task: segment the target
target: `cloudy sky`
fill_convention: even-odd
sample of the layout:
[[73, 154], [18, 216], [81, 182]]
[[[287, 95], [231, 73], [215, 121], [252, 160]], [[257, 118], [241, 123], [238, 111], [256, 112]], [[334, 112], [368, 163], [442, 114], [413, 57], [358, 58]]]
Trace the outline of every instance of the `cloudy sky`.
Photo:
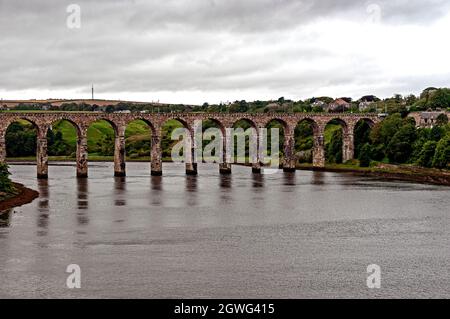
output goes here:
[[[206, 101], [213, 103], [237, 100], [275, 99], [281, 96], [297, 100], [320, 95], [359, 97], [366, 94], [374, 94], [384, 97], [400, 94], [418, 93], [427, 86], [450, 86], [450, 0], [381, 0], [377, 1], [339, 0], [116, 0], [77, 1], [51, 0], [0, 0], [0, 99], [39, 98], [90, 98], [90, 84], [95, 84], [96, 98], [200, 104]], [[80, 20], [77, 13], [80, 8]]]

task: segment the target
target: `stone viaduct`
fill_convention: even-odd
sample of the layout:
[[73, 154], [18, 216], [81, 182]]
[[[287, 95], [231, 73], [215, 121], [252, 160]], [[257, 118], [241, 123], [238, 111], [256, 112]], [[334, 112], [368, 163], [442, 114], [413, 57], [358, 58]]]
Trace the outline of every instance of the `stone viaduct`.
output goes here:
[[[193, 135], [195, 130], [195, 122], [199, 120], [212, 120], [222, 130], [224, 144], [228, 137], [226, 128], [232, 128], [237, 121], [246, 120], [255, 129], [256, 135], [260, 135], [261, 129], [274, 120], [282, 124], [284, 128], [284, 151], [283, 170], [288, 171], [294, 171], [296, 162], [294, 147], [295, 146], [294, 133], [295, 128], [300, 122], [305, 121], [311, 123], [314, 132], [313, 163], [314, 167], [324, 167], [325, 163], [324, 136], [325, 125], [335, 119], [341, 124], [343, 131], [343, 161], [353, 159], [354, 153], [354, 128], [359, 121], [365, 121], [372, 125], [382, 120], [375, 114], [348, 114], [344, 113], [332, 114], [290, 113], [262, 114], [232, 113], [111, 113], [89, 112], [81, 113], [77, 112], [6, 112], [0, 114], [0, 162], [6, 161], [6, 144], [5, 137], [8, 126], [18, 120], [26, 120], [33, 124], [37, 131], [37, 178], [48, 178], [47, 132], [54, 123], [60, 120], [67, 120], [74, 126], [77, 132], [77, 149], [76, 153], [77, 177], [87, 177], [88, 171], [87, 129], [94, 121], [105, 120], [110, 123], [115, 132], [114, 172], [116, 176], [125, 176], [125, 130], [128, 124], [135, 120], [143, 120], [148, 124], [151, 130], [151, 175], [162, 175], [161, 129], [164, 123], [171, 119], [175, 119], [182, 123]], [[227, 162], [225, 153], [223, 163], [219, 164], [221, 174], [231, 173], [231, 163]], [[197, 174], [197, 163], [186, 163], [186, 174]], [[252, 168], [255, 173], [260, 172], [261, 166], [260, 160], [257, 158], [252, 160]], [[195, 149], [194, 142], [191, 142], [191, 149]]]

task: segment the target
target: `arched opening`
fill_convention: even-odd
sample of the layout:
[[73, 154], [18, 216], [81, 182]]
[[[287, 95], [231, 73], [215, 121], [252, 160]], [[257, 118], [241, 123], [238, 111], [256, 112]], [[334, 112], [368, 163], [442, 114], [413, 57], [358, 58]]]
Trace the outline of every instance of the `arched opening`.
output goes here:
[[252, 164], [255, 169], [259, 162], [257, 154], [258, 138], [257, 126], [254, 122], [248, 119], [240, 119], [233, 124], [232, 128], [233, 128], [232, 140], [233, 150], [232, 148], [233, 153], [231, 154], [232, 162], [247, 165]]
[[126, 154], [127, 160], [132, 160], [147, 161], [151, 159], [152, 136], [153, 131], [152, 124], [142, 119], [138, 119], [128, 123], [125, 130], [125, 142]]
[[202, 122], [202, 161], [206, 163], [223, 163], [225, 160], [225, 149], [226, 145], [225, 140], [225, 134], [226, 136], [225, 128], [221, 122], [215, 119], [207, 119]]
[[302, 119], [296, 126], [294, 131], [295, 147], [295, 155], [297, 162], [301, 165], [309, 165], [313, 163], [314, 147], [314, 132], [318, 130], [317, 125], [313, 120], [309, 119]]
[[363, 146], [370, 143], [370, 133], [374, 123], [372, 120], [368, 119], [360, 119], [356, 124], [354, 130], [354, 158], [358, 159], [360, 157], [360, 153]]
[[325, 159], [327, 163], [334, 164], [340, 164], [344, 162], [347, 156], [344, 153], [344, 133], [346, 133], [347, 127], [346, 123], [340, 119], [333, 119], [326, 124], [324, 132], [325, 150]]
[[262, 139], [265, 140], [265, 146], [266, 147], [262, 146], [263, 159], [263, 164], [268, 165], [270, 164], [271, 166], [277, 164], [277, 163], [273, 161], [277, 158], [278, 160], [278, 165], [285, 161], [287, 156], [291, 156], [290, 151], [286, 149], [287, 143], [286, 145], [285, 137], [287, 126], [286, 122], [282, 120], [278, 119], [271, 119], [265, 126], [266, 130]]
[[79, 133], [76, 124], [68, 120], [63, 119], [53, 123], [49, 128], [47, 132], [47, 146], [48, 144], [47, 152], [49, 157], [49, 161], [68, 160], [75, 160], [76, 156], [77, 141], [79, 136]]
[[36, 160], [37, 142], [38, 128], [36, 124], [26, 119], [19, 119], [9, 124], [7, 128], [5, 136], [6, 150], [6, 156], [8, 161], [23, 160]]
[[114, 123], [102, 119], [91, 123], [90, 124], [87, 130], [87, 143], [89, 160], [93, 161], [100, 160], [112, 160], [114, 156], [115, 137], [117, 130]]
[[[192, 147], [192, 137], [190, 134], [189, 127], [187, 123], [181, 119], [169, 119], [161, 125], [161, 145], [162, 161], [169, 162], [184, 162], [186, 165], [186, 173], [194, 175], [196, 174], [196, 163], [193, 163], [192, 154], [185, 153], [185, 152], [189, 146], [185, 142], [189, 142], [190, 147]], [[191, 140], [184, 140], [188, 138]]]

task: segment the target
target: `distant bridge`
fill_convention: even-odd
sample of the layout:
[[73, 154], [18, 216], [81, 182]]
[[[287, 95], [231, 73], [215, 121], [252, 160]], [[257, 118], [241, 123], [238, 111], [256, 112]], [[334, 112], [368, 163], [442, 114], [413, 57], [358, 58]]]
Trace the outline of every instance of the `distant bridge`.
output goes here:
[[[294, 171], [296, 162], [294, 146], [295, 146], [294, 134], [295, 126], [304, 121], [310, 123], [313, 129], [313, 166], [318, 167], [325, 167], [324, 133], [325, 127], [328, 123], [334, 120], [341, 124], [343, 131], [343, 161], [354, 159], [354, 131], [356, 124], [360, 121], [366, 121], [370, 126], [382, 120], [376, 114], [320, 113], [315, 114], [309, 113], [263, 113], [259, 114], [237, 113], [111, 113], [89, 112], [78, 113], [64, 112], [6, 112], [0, 114], [0, 162], [6, 162], [6, 144], [5, 137], [7, 129], [11, 123], [20, 120], [25, 120], [33, 124], [37, 131], [37, 178], [48, 178], [47, 132], [56, 121], [65, 120], [71, 123], [77, 131], [77, 149], [76, 153], [77, 177], [88, 177], [88, 167], [87, 130], [92, 123], [100, 120], [104, 120], [110, 123], [115, 133], [114, 160], [114, 172], [116, 176], [125, 176], [125, 129], [130, 122], [137, 120], [142, 120], [147, 123], [151, 130], [151, 175], [162, 175], [161, 129], [164, 123], [173, 119], [182, 123], [193, 135], [195, 131], [195, 122], [199, 120], [211, 120], [221, 129], [224, 146], [228, 137], [226, 128], [232, 128], [237, 121], [245, 120], [254, 128], [257, 135], [272, 121], [276, 121], [282, 124], [284, 129], [284, 151], [283, 170], [288, 171]], [[221, 173], [231, 173], [231, 163], [226, 162], [227, 154], [224, 154], [224, 162], [219, 164]], [[186, 174], [197, 174], [197, 163], [186, 163]], [[261, 168], [261, 161], [256, 157], [252, 162], [253, 172], [259, 172]], [[194, 149], [193, 141], [190, 148]]]

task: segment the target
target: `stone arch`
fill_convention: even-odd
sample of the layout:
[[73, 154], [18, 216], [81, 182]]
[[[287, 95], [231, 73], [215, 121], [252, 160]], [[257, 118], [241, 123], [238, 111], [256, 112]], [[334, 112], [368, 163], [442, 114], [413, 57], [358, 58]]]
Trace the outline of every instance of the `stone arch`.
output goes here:
[[349, 133], [349, 130], [350, 126], [348, 122], [340, 117], [332, 117], [324, 124], [324, 128], [332, 122], [336, 122], [341, 126], [343, 134]]
[[[155, 136], [156, 132], [154, 125], [147, 119], [140, 117], [136, 117], [128, 120], [123, 124], [123, 144], [124, 142], [123, 148], [126, 149], [126, 153], [128, 157], [146, 157], [151, 155], [152, 142], [152, 138]], [[129, 134], [126, 132], [129, 132], [131, 124], [134, 124], [135, 129], [139, 130], [139, 134], [142, 138], [133, 141], [129, 140]], [[132, 147], [132, 143], [134, 143], [134, 147]]]
[[[324, 125], [324, 129], [326, 129], [326, 126], [334, 122], [338, 124], [341, 128], [342, 147], [340, 149], [341, 154], [342, 153], [341, 157], [336, 157], [336, 163], [342, 162], [343, 163], [353, 158], [353, 150], [354, 146], [353, 137], [353, 127], [351, 127], [349, 123], [340, 117], [331, 117]], [[327, 159], [327, 147], [326, 142], [324, 139], [325, 155], [325, 162]], [[338, 155], [339, 151], [336, 151]]]
[[6, 137], [6, 132], [11, 125], [12, 124], [16, 122], [23, 121], [25, 121], [31, 124], [32, 124], [33, 128], [36, 130], [37, 136], [41, 136], [43, 133], [42, 127], [39, 124], [38, 126], [38, 122], [33, 119], [26, 116], [20, 117], [14, 117], [8, 120], [5, 124], [4, 131], [5, 129], [5, 135]]
[[281, 124], [282, 124], [283, 128], [285, 132], [290, 132], [291, 129], [288, 123], [283, 118], [279, 117], [270, 117], [269, 119], [264, 122], [264, 127], [266, 127], [272, 122], [277, 122]]
[[[247, 116], [234, 118], [231, 127], [234, 129], [239, 122], [245, 122], [249, 125], [252, 130], [252, 135], [248, 136], [249, 140], [248, 149], [248, 155], [247, 152], [247, 141], [246, 143], [247, 136], [244, 136], [245, 144], [245, 154], [244, 158], [247, 158], [247, 154], [252, 166], [252, 173], [261, 173], [261, 166], [259, 150], [259, 146], [260, 142], [259, 140], [260, 136], [259, 127], [256, 121]], [[239, 154], [239, 150], [243, 151], [242, 150], [242, 146], [239, 146], [241, 139], [238, 139], [238, 135], [234, 134], [231, 136], [233, 147], [233, 152], [232, 157], [235, 158], [238, 163], [246, 163], [246, 161], [242, 162], [243, 158], [243, 154]], [[238, 152], [235, 155], [235, 150]]]
[[353, 135], [353, 157], [358, 158], [362, 146], [366, 143], [370, 143], [370, 139], [369, 136], [370, 132], [376, 123], [370, 118], [362, 117], [357, 119], [353, 126], [351, 134]]
[[14, 123], [22, 120], [27, 122], [31, 124], [36, 134], [35, 146], [37, 170], [37, 178], [47, 178], [48, 174], [48, 168], [47, 145], [47, 140], [45, 134], [47, 130], [47, 125], [39, 125], [38, 121], [36, 121], [26, 116], [19, 116], [17, 117], [13, 117], [8, 121], [6, 122], [4, 131], [1, 138], [1, 155], [2, 161], [6, 161], [7, 149], [7, 142], [6, 137], [8, 128]]
[[[183, 137], [183, 143], [187, 143], [183, 147], [183, 160], [185, 164], [186, 170], [187, 175], [197, 175], [197, 154], [196, 150], [194, 126], [194, 122], [190, 118], [182, 116], [175, 115], [173, 116], [164, 117], [160, 124], [161, 132], [161, 139], [164, 140], [164, 138], [170, 138], [173, 131], [168, 132], [169, 136], [163, 136], [163, 127], [170, 121], [176, 121], [180, 123], [185, 130], [187, 130], [187, 140], [184, 140], [185, 137]], [[174, 160], [172, 157], [172, 161]]]
[[138, 116], [139, 117], [132, 118], [128, 120], [124, 123], [125, 129], [131, 123], [139, 120], [145, 122], [150, 129], [151, 133], [151, 135], [157, 134], [158, 132], [153, 122], [148, 119], [147, 118]]
[[66, 121], [72, 125], [75, 129], [77, 134], [78, 139], [80, 137], [82, 133], [82, 129], [78, 123], [71, 118], [69, 117], [59, 117], [52, 120], [47, 128], [47, 129], [55, 125], [57, 122], [62, 121]]
[[314, 136], [320, 133], [320, 128], [318, 123], [313, 119], [309, 117], [304, 117], [306, 118], [302, 118], [298, 121], [297, 122], [295, 126], [296, 127], [304, 122], [310, 124], [313, 129]]
[[239, 122], [243, 121], [247, 122], [251, 126], [257, 130], [258, 128], [258, 126], [255, 121], [248, 117], [240, 117], [232, 121], [231, 127], [235, 127], [235, 125]]
[[14, 117], [10, 119], [4, 124], [4, 129], [2, 130], [2, 134], [1, 139], [4, 141], [5, 145], [2, 151], [3, 153], [4, 151], [4, 158], [6, 159], [7, 148], [6, 145], [6, 138], [7, 132], [10, 127], [13, 123], [17, 123], [20, 121], [25, 121], [30, 124], [31, 124], [36, 133], [36, 139], [40, 139], [39, 138], [44, 133], [42, 133], [45, 128], [44, 126], [39, 126], [36, 121], [27, 117]]
[[354, 127], [356, 127], [356, 125], [360, 122], [364, 122], [368, 124], [372, 129], [374, 125], [375, 127], [376, 122], [372, 119], [368, 117], [361, 117], [360, 119], [359, 117], [355, 123]]
[[[294, 129], [294, 141], [295, 163], [299, 162], [303, 156], [303, 161], [309, 162], [309, 156], [311, 156], [311, 160], [314, 166], [322, 166], [323, 156], [324, 151], [323, 146], [323, 129], [320, 125], [314, 118], [309, 117], [305, 117], [299, 119], [296, 123]], [[296, 136], [296, 131], [299, 126], [304, 123], [307, 123], [312, 130], [312, 133], [302, 137], [306, 141], [304, 142], [309, 142], [310, 136], [312, 139], [310, 148], [301, 148], [306, 145], [299, 145], [299, 136]], [[311, 154], [308, 153], [311, 152]]]
[[95, 118], [89, 119], [85, 124], [86, 129], [96, 122], [105, 121], [109, 123], [113, 129], [114, 130], [114, 134], [115, 136], [119, 135], [119, 130], [120, 124], [106, 117], [97, 117]]

